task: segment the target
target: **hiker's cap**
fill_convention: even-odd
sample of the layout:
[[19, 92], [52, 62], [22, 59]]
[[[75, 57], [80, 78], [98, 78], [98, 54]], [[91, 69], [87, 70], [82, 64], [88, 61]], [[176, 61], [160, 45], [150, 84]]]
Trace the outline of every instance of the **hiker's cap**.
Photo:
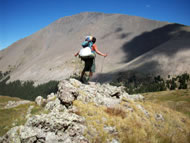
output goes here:
[[91, 36], [86, 36], [85, 41], [91, 41], [93, 37]]

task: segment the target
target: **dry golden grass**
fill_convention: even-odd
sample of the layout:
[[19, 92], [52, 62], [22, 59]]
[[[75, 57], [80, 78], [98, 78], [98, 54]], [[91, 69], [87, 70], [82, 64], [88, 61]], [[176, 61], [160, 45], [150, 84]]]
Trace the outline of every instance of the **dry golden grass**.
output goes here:
[[[84, 116], [86, 119], [86, 123], [88, 128], [86, 131], [85, 136], [93, 143], [100, 142], [102, 143], [111, 141], [113, 138], [118, 140], [122, 143], [169, 143], [169, 142], [176, 143], [190, 143], [190, 119], [181, 113], [175, 111], [165, 107], [149, 102], [142, 103], [142, 102], [137, 103], [131, 102], [127, 103], [134, 109], [133, 112], [129, 111], [125, 111], [123, 106], [124, 104], [119, 107], [111, 108], [107, 108], [103, 106], [97, 106], [92, 103], [84, 104], [80, 101], [75, 101], [74, 104], [79, 110], [81, 116]], [[150, 113], [148, 118], [142, 111], [137, 108], [136, 104], [140, 104]], [[117, 130], [113, 133], [109, 133], [104, 129], [106, 126], [115, 128]], [[164, 121], [155, 119], [155, 114], [162, 114]], [[127, 115], [123, 116], [124, 112]]]
[[183, 113], [189, 117], [190, 117], [190, 89], [185, 89], [187, 90], [178, 90], [168, 91], [156, 92], [144, 93], [143, 96], [145, 96], [146, 100], [150, 101], [169, 108], [177, 111]]
[[107, 108], [106, 107], [105, 112], [112, 116], [121, 116], [119, 117], [125, 118], [126, 116], [126, 112], [121, 108]]

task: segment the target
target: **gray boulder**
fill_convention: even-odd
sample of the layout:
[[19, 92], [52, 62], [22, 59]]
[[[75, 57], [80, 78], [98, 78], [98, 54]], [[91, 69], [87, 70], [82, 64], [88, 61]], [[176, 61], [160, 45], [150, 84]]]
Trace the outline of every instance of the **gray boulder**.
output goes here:
[[163, 114], [155, 114], [155, 119], [157, 120], [164, 121], [164, 119], [162, 115]]
[[8, 102], [4, 108], [7, 109], [16, 107], [20, 105], [25, 104], [31, 103], [31, 101], [23, 100], [21, 101], [8, 101]]
[[60, 84], [58, 86], [59, 91], [58, 93], [58, 97], [61, 102], [61, 104], [65, 105], [67, 108], [72, 105], [73, 101], [77, 99], [78, 95], [77, 91], [77, 87], [81, 85], [82, 84], [78, 81], [74, 79], [69, 80], [71, 81], [64, 80], [66, 81], [60, 82]]
[[24, 126], [20, 126], [12, 128], [7, 134], [3, 136], [3, 137], [0, 141], [3, 143], [10, 143], [8, 142], [21, 143], [21, 142], [28, 143], [38, 142], [47, 143], [63, 143], [67, 142], [78, 143], [79, 141], [83, 141], [88, 142], [86, 138], [83, 135], [86, 128], [84, 124], [85, 123], [85, 119], [84, 118], [72, 113], [66, 112], [68, 111], [62, 112], [58, 112], [53, 111], [48, 114], [35, 115], [35, 116], [29, 118]]
[[136, 105], [138, 109], [142, 111], [146, 117], [150, 117], [149, 113], [142, 105], [138, 104]]
[[0, 140], [1, 143], [21, 143], [21, 141], [18, 130], [19, 130], [19, 127], [14, 127], [10, 129], [6, 134], [6, 135], [3, 136]]
[[55, 98], [58, 96], [56, 94], [52, 93], [47, 96], [47, 101], [51, 101], [56, 99]]
[[37, 105], [41, 106], [45, 103], [45, 99], [41, 96], [37, 96], [39, 97], [36, 97], [35, 102]]
[[56, 110], [60, 111], [65, 110], [65, 106], [62, 105], [60, 100], [57, 98], [54, 100], [50, 101], [46, 104], [45, 109], [51, 111]]

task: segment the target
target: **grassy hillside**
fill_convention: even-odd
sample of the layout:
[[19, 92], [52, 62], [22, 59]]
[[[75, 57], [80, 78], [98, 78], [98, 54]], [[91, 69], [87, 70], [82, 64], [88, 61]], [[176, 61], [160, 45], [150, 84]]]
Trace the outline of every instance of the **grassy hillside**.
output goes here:
[[172, 109], [180, 112], [190, 117], [190, 89], [186, 89], [184, 90], [178, 90], [168, 91], [154, 92], [144, 93], [143, 95], [147, 101], [150, 101], [158, 104], [162, 106], [168, 107]]
[[[146, 115], [141, 111], [137, 108], [136, 103], [130, 102], [121, 104], [121, 106], [110, 108], [103, 106], [97, 107], [94, 103], [85, 104], [79, 101], [75, 101], [74, 105], [79, 109], [78, 115], [85, 117], [87, 124], [88, 128], [85, 135], [92, 143], [105, 143], [113, 141], [113, 139], [117, 139], [121, 143], [177, 143], [186, 143], [190, 142], [190, 119], [181, 113], [148, 101], [144, 103], [140, 102], [138, 104], [144, 107], [149, 114]], [[133, 108], [133, 111], [126, 110], [124, 107], [129, 106]], [[155, 116], [159, 116], [162, 115], [160, 119], [156, 119]]]
[[14, 98], [6, 96], [0, 96], [0, 136], [2, 136], [10, 129], [15, 126], [23, 125], [26, 121], [26, 118], [27, 112], [30, 106], [34, 106], [33, 107], [30, 114], [32, 115], [42, 113], [42, 112], [45, 113], [44, 109], [42, 107], [38, 106], [33, 102], [26, 104], [20, 105], [16, 107], [7, 109], [4, 108], [8, 101], [20, 101], [22, 100], [18, 98]]

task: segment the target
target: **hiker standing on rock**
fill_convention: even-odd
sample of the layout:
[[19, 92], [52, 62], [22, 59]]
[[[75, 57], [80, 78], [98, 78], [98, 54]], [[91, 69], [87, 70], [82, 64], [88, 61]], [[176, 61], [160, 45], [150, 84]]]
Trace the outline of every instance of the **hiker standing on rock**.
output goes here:
[[91, 72], [89, 74], [89, 79], [93, 76], [93, 72], [95, 72], [95, 61], [96, 53], [102, 56], [106, 57], [107, 55], [108, 54], [104, 54], [99, 51], [95, 43], [96, 42], [96, 38], [91, 36], [87, 36], [85, 40], [82, 44], [82, 48], [83, 47], [80, 51], [75, 54], [75, 56], [76, 56], [80, 55], [79, 56], [85, 63], [85, 65], [83, 71], [82, 70], [80, 81], [83, 82], [84, 82], [83, 77], [86, 71], [87, 71]]

